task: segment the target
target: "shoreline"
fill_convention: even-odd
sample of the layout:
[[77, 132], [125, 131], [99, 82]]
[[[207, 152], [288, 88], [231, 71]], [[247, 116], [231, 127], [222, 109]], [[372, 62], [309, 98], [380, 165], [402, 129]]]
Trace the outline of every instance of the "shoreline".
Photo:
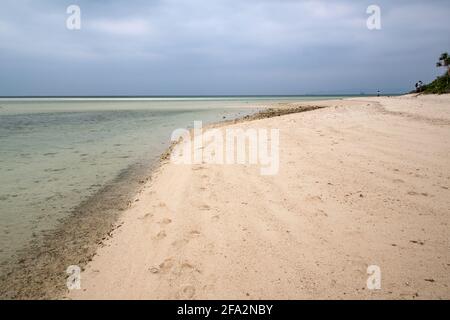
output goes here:
[[[18, 251], [15, 257], [4, 262], [1, 269], [0, 282], [1, 286], [0, 295], [3, 299], [57, 299], [64, 297], [66, 279], [66, 275], [60, 266], [79, 265], [83, 269], [94, 257], [98, 248], [102, 246], [104, 241], [108, 239], [113, 231], [120, 227], [117, 221], [123, 211], [127, 210], [132, 204], [136, 195], [141, 192], [145, 183], [151, 179], [155, 171], [161, 166], [173, 146], [172, 143], [160, 156], [155, 162], [148, 165], [136, 164], [126, 168], [98, 191], [88, 197], [71, 210], [71, 214], [65, 218], [53, 229], [47, 230], [38, 235], [27, 245]], [[281, 104], [284, 105], [292, 103], [278, 102], [272, 105], [254, 108], [258, 111], [250, 116], [246, 115], [234, 119], [215, 122], [208, 125], [208, 127], [240, 122], [261, 117], [269, 117], [271, 113], [263, 110], [275, 110], [274, 106]], [[17, 271], [16, 265], [22, 265]]]
[[[32, 241], [18, 251], [12, 259], [5, 261], [0, 278], [0, 296], [4, 299], [56, 299], [61, 297], [65, 289], [65, 280], [67, 276], [61, 266], [78, 265], [82, 268], [91, 260], [98, 248], [111, 232], [121, 226], [116, 224], [117, 220], [121, 213], [129, 207], [135, 195], [150, 178], [156, 164], [152, 164], [147, 167], [136, 164], [123, 170], [113, 179], [99, 190], [92, 194], [71, 210], [70, 214], [61, 221], [55, 228], [43, 231]], [[17, 264], [22, 267], [16, 269]]]
[[[121, 228], [114, 231], [82, 274], [82, 290], [72, 290], [66, 297], [70, 299], [225, 299], [231, 297], [239, 299], [317, 298], [384, 299], [448, 298], [449, 272], [448, 240], [445, 227], [450, 221], [443, 208], [447, 208], [449, 162], [443, 155], [450, 150], [447, 138], [448, 98], [381, 97], [313, 102], [316, 106], [330, 106], [312, 111], [239, 123], [246, 128], [262, 125], [287, 130], [283, 136], [282, 170], [279, 176], [262, 178], [255, 169], [247, 166], [176, 165], [166, 162], [153, 173], [152, 179], [136, 197], [137, 201], [120, 217]], [[373, 263], [382, 265], [385, 290], [371, 291], [366, 288], [366, 268]], [[431, 163], [426, 154], [434, 154]]]

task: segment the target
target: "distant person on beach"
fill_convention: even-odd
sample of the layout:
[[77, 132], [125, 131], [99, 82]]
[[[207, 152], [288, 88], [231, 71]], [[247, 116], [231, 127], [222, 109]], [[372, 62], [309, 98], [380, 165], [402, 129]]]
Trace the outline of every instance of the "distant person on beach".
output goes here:
[[418, 93], [422, 92], [423, 87], [423, 83], [422, 81], [418, 81], [415, 85], [416, 91], [416, 93]]

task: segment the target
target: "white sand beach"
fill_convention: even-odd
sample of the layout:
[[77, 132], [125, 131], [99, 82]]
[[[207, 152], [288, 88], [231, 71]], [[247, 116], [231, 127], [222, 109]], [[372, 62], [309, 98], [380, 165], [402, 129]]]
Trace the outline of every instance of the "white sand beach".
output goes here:
[[[81, 289], [67, 292], [68, 299], [394, 299], [450, 299], [450, 251], [449, 234], [450, 212], [450, 95], [356, 98], [300, 104], [327, 106], [322, 109], [227, 125], [242, 128], [280, 128], [280, 159], [278, 175], [261, 176], [258, 166], [201, 164], [179, 165], [165, 161], [118, 221], [117, 227], [99, 247], [96, 255], [81, 274]], [[381, 290], [369, 290], [366, 286], [368, 265], [378, 265], [381, 271]]]

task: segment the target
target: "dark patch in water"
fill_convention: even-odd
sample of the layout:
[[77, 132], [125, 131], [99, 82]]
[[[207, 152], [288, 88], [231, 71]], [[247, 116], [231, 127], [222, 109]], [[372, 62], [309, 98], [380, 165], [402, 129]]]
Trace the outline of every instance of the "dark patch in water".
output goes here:
[[59, 168], [55, 169], [45, 169], [44, 172], [57, 172], [64, 171], [68, 168]]

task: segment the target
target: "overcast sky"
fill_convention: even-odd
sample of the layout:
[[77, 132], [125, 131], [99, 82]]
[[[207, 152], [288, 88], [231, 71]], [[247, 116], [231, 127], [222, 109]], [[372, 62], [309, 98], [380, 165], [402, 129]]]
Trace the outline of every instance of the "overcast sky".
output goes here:
[[[444, 51], [450, 51], [450, 0], [423, 1], [413, 0], [346, 0], [338, 1], [264, 0], [106, 1], [94, 0], [78, 1], [2, 0], [0, 8], [0, 95], [147, 95], [318, 94], [374, 92], [378, 89], [386, 93], [404, 92], [412, 89], [416, 80], [429, 81], [445, 70], [435, 68], [437, 57]], [[76, 3], [81, 9], [81, 30], [66, 29], [67, 7]], [[368, 30], [366, 8], [374, 3], [381, 8], [381, 30]]]

